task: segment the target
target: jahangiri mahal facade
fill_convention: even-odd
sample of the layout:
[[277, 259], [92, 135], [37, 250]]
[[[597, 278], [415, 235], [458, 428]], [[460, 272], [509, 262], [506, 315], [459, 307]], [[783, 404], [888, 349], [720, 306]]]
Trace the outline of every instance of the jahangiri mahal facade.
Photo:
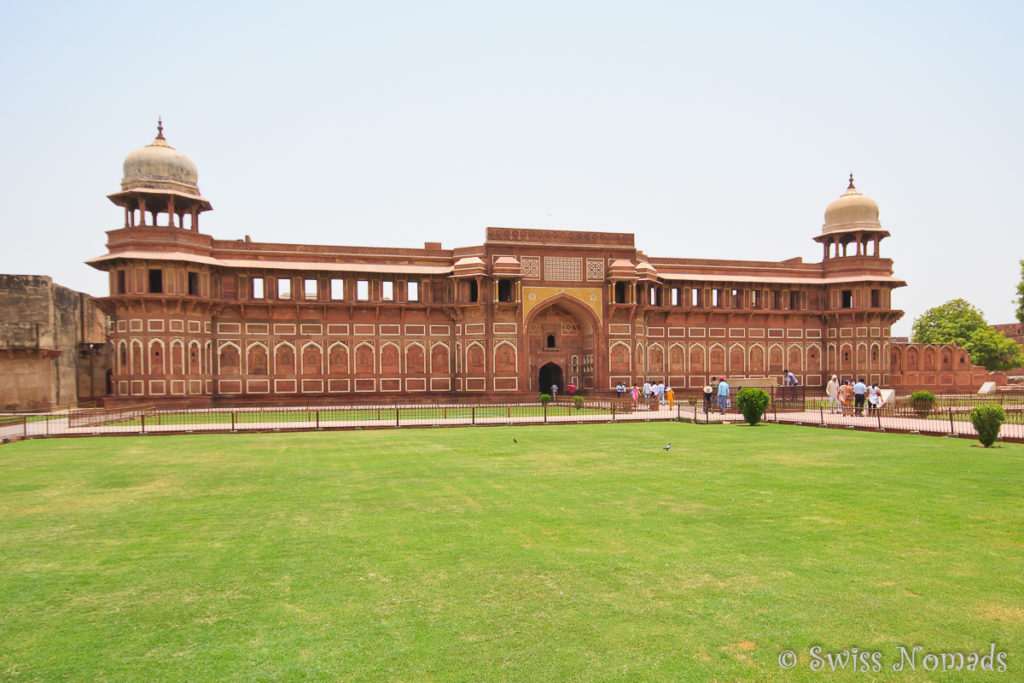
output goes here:
[[514, 398], [573, 383], [584, 392], [604, 394], [616, 385], [663, 379], [678, 391], [703, 386], [710, 376], [747, 377], [776, 376], [787, 367], [806, 384], [821, 386], [831, 372], [893, 385], [890, 327], [903, 313], [891, 307], [891, 290], [906, 284], [893, 277], [892, 261], [881, 256], [878, 245], [890, 234], [879, 224], [877, 204], [856, 190], [851, 177], [848, 189], [827, 207], [819, 241], [824, 255], [821, 263], [692, 259], [649, 256], [636, 248], [633, 234], [489, 227], [482, 245], [444, 250], [439, 242], [406, 249], [287, 244], [216, 239], [199, 231], [200, 215], [213, 207], [200, 193], [195, 163], [167, 143], [161, 125], [156, 140], [125, 158], [121, 191], [108, 197], [123, 210], [123, 226], [108, 232], [107, 253], [87, 263], [109, 273], [110, 296], [98, 301], [109, 317], [113, 357], [112, 400], [188, 399], [194, 403], [260, 398], [275, 402], [396, 396], [449, 397], [453, 394]]

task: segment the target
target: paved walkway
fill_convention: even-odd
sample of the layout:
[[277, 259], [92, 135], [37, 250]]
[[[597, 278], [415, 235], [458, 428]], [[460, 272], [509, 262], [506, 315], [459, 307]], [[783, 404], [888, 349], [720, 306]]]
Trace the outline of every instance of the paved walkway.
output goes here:
[[[234, 431], [278, 431], [375, 428], [529, 424], [544, 424], [546, 419], [540, 415], [485, 417], [415, 417], [415, 409], [425, 406], [400, 406], [398, 425], [394, 419], [394, 405], [380, 408], [391, 412], [391, 419], [347, 420], [320, 420], [318, 428], [316, 419], [282, 421], [270, 419], [262, 422], [236, 422]], [[198, 432], [231, 432], [231, 422], [196, 422], [188, 424], [159, 424], [156, 416], [148, 416], [144, 429], [141, 424], [123, 425], [113, 424], [69, 427], [66, 416], [0, 427], [0, 439], [45, 436], [76, 436]], [[846, 416], [816, 411], [768, 414], [767, 421], [785, 424], [822, 425], [860, 429], [926, 433], [946, 435], [952, 433], [949, 419], [923, 419], [910, 417]], [[705, 416], [703, 409], [677, 405], [671, 409], [666, 406], [653, 410], [639, 410], [629, 413], [619, 413], [614, 416], [615, 422], [664, 421], [677, 419], [719, 422], [743, 422], [742, 416], [734, 412]], [[574, 413], [567, 415], [548, 415], [546, 421], [551, 424], [602, 423], [613, 421], [612, 414]], [[1004, 424], [999, 434], [1004, 439], [1024, 440], [1024, 424]], [[952, 432], [958, 435], [977, 436], [971, 422], [953, 420]], [[315, 415], [317, 410], [304, 407], [279, 408], [277, 412], [305, 412]], [[225, 414], [233, 411], [222, 409], [212, 409], [208, 411], [188, 411], [200, 421], [204, 412]], [[256, 410], [236, 409], [236, 414], [260, 412]], [[402, 416], [402, 410], [409, 410], [409, 416]], [[172, 411], [160, 416], [173, 416]], [[322, 408], [326, 414], [331, 408]], [[471, 406], [458, 406], [466, 410]]]
[[[817, 411], [806, 411], [790, 413], [779, 413], [777, 420], [782, 424], [826, 425], [830, 427], [851, 427], [857, 429], [914, 432], [945, 435], [952, 434], [976, 437], [977, 433], [970, 421], [956, 419], [951, 422], [946, 415], [940, 416], [936, 415], [929, 419], [906, 416], [850, 415], [843, 415]], [[1000, 438], [1019, 440], [1024, 438], [1024, 425], [1003, 423], [1000, 432]], [[769, 420], [775, 421], [775, 416], [769, 413]]]

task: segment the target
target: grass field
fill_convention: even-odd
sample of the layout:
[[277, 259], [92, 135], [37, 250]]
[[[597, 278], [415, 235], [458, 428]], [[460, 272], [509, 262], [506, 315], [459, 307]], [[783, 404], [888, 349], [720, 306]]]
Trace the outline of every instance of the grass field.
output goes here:
[[[1024, 680], [1024, 448], [1011, 444], [983, 451], [973, 441], [779, 426], [711, 426], [655, 423], [280, 434], [32, 440], [0, 447], [0, 680], [210, 680], [214, 679], [601, 680]], [[1008, 654], [1004, 674], [925, 671], [924, 653], [989, 652], [990, 643]], [[817, 644], [825, 654], [852, 648], [880, 652], [881, 673], [814, 673], [809, 649]], [[892, 672], [900, 647], [921, 646], [914, 671]], [[783, 649], [799, 654], [795, 669], [783, 670], [777, 661]]]

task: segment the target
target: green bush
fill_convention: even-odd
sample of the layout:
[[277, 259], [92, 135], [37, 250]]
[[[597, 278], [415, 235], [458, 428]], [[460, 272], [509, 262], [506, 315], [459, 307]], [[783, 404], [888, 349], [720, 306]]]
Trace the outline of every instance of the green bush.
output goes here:
[[551, 395], [546, 393], [542, 393], [539, 397], [539, 402], [543, 405], [547, 405], [551, 400]]
[[925, 391], [916, 391], [911, 394], [910, 399], [911, 405], [913, 409], [919, 417], [926, 417], [933, 409], [937, 401], [935, 396], [931, 392]]
[[770, 395], [765, 391], [758, 388], [742, 388], [737, 395], [737, 405], [740, 411], [749, 424], [753, 426], [759, 423], [762, 416], [770, 403]]
[[580, 396], [575, 396], [573, 399], [574, 406], [577, 411], [581, 410], [584, 406], [585, 402], [584, 398]]
[[992, 404], [975, 407], [970, 414], [970, 419], [978, 434], [979, 441], [987, 448], [992, 446], [999, 434], [1001, 425], [1007, 418], [1002, 406]]

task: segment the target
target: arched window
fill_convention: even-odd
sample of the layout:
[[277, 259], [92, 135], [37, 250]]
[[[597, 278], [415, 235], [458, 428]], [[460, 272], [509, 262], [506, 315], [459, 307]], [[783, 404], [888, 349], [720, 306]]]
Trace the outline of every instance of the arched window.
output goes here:
[[276, 349], [275, 368], [276, 374], [295, 374], [295, 361], [294, 352], [292, 348], [286, 345], [281, 345]]
[[547, 348], [555, 348], [556, 345], [555, 340], [555, 335], [552, 334], [547, 336], [547, 342], [546, 344]]
[[443, 344], [435, 344], [431, 350], [431, 372], [436, 373], [448, 373], [450, 365], [449, 362], [449, 351]]
[[224, 346], [220, 352], [219, 369], [222, 374], [237, 374], [239, 369], [239, 355], [237, 350], [232, 346]]
[[412, 345], [406, 349], [406, 371], [409, 373], [423, 373], [425, 370], [425, 359], [423, 349], [418, 345]]
[[347, 348], [339, 344], [332, 347], [329, 354], [330, 372], [333, 374], [342, 374], [348, 372], [348, 355]]
[[266, 350], [262, 345], [254, 345], [249, 349], [248, 360], [248, 373], [252, 375], [266, 375], [268, 372], [268, 362]]

